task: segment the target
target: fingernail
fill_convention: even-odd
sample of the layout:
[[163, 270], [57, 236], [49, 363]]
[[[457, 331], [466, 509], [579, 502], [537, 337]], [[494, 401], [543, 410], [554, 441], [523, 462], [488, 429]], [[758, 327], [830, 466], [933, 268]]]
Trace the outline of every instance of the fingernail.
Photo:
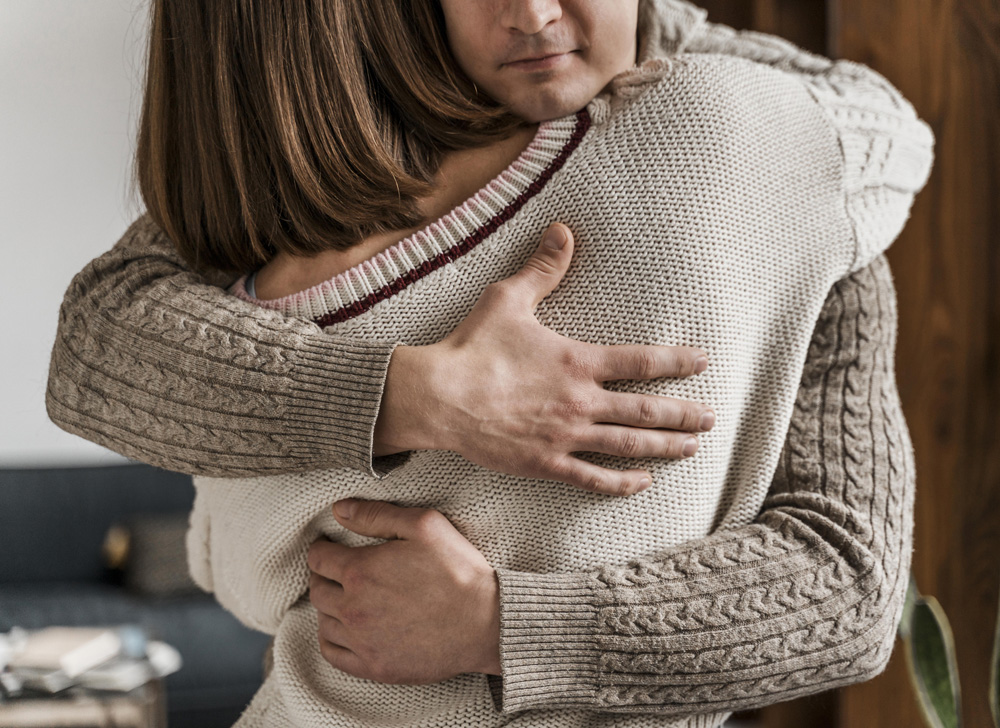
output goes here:
[[651, 482], [650, 478], [643, 477], [639, 482], [637, 492], [641, 492], [645, 490], [651, 486]]
[[346, 520], [348, 520], [353, 517], [356, 507], [355, 502], [348, 500], [344, 500], [334, 503], [334, 509], [338, 515]]
[[695, 362], [694, 370], [695, 374], [699, 374], [703, 372], [707, 369], [708, 365], [708, 359], [703, 356], [698, 358]]
[[701, 431], [708, 431], [714, 426], [716, 419], [714, 412], [708, 411], [701, 416], [699, 425]]
[[694, 455], [698, 447], [698, 440], [693, 437], [686, 439], [682, 452], [684, 457], [690, 457]]
[[562, 249], [565, 245], [567, 238], [565, 232], [561, 226], [554, 225], [547, 230], [543, 237], [543, 245], [547, 248], [555, 250]]

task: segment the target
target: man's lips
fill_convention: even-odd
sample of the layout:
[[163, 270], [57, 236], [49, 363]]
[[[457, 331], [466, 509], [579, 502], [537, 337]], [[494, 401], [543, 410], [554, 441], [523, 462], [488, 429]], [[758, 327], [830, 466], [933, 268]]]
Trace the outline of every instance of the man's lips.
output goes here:
[[574, 51], [568, 51], [531, 56], [506, 62], [501, 65], [507, 67], [517, 70], [528, 71], [546, 70], [557, 66], [569, 58]]

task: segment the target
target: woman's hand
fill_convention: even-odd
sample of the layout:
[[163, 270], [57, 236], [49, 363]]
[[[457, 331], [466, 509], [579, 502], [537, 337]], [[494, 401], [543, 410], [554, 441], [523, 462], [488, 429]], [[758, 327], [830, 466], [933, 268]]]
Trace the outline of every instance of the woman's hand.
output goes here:
[[[423, 684], [439, 682], [466, 672], [500, 673], [499, 637], [500, 633], [499, 587], [493, 569], [479, 551], [438, 511], [420, 508], [404, 508], [382, 501], [360, 501], [349, 499], [335, 503], [334, 512], [342, 526], [359, 534], [392, 540], [373, 546], [352, 548], [325, 540], [314, 542], [309, 549], [310, 601], [318, 611], [320, 651], [331, 666], [355, 676], [391, 684]], [[354, 508], [345, 518], [343, 507]]]
[[686, 347], [592, 345], [564, 337], [541, 325], [534, 316], [535, 307], [559, 284], [569, 265], [573, 250], [573, 238], [567, 227], [557, 224], [548, 229], [538, 250], [517, 274], [487, 287], [468, 316], [443, 341], [424, 347], [397, 347], [391, 359], [375, 435], [376, 456], [412, 449], [448, 449], [488, 469], [518, 476], [555, 480], [600, 493], [626, 495], [648, 488], [650, 476], [643, 470], [614, 471], [574, 457], [573, 452], [596, 452], [628, 457], [691, 457], [699, 444], [694, 434], [712, 429], [715, 414], [701, 404], [652, 395], [609, 392], [603, 388], [603, 381], [688, 376], [702, 372], [709, 363], [703, 350]]

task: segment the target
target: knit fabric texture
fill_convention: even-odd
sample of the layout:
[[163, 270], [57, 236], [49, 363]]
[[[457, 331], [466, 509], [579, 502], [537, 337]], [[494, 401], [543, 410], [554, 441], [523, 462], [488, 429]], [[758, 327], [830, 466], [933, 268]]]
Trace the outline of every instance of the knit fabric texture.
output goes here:
[[[315, 323], [345, 338], [424, 345], [438, 341], [466, 316], [485, 286], [518, 271], [548, 224], [558, 218], [579, 233], [574, 261], [562, 285], [536, 309], [539, 322], [565, 336], [600, 344], [698, 345], [708, 352], [712, 367], [701, 376], [681, 381], [617, 382], [613, 388], [705, 402], [719, 417], [694, 459], [677, 461], [587, 455], [602, 466], [649, 468], [654, 487], [626, 500], [494, 473], [445, 451], [416, 452], [380, 480], [348, 468], [252, 478], [198, 478], [189, 547], [193, 576], [246, 624], [274, 635], [274, 672], [239, 724], [319, 726], [482, 726], [519, 725], [718, 725], [739, 696], [750, 705], [837, 683], [885, 663], [900, 605], [901, 541], [872, 553], [874, 512], [860, 522], [852, 501], [886, 496], [893, 464], [905, 474], [908, 444], [891, 396], [890, 357], [854, 363], [870, 399], [854, 403], [852, 386], [829, 392], [828, 376], [802, 401], [800, 384], [815, 324], [834, 282], [865, 267], [894, 240], [930, 168], [932, 135], [885, 80], [857, 64], [835, 64], [774, 44], [709, 27], [682, 53], [652, 57], [577, 115], [543, 124], [532, 144], [511, 167], [469, 201], [410, 238], [312, 290], [260, 304]], [[306, 550], [320, 536], [355, 547], [379, 542], [339, 527], [329, 504], [347, 496], [439, 509], [497, 570], [501, 585], [503, 678], [464, 675], [430, 686], [399, 686], [358, 679], [328, 667], [317, 649], [315, 612], [307, 599]], [[794, 439], [784, 447], [797, 396], [821, 424], [840, 417], [871, 429], [875, 410], [893, 422], [892, 437], [874, 438], [897, 459], [861, 474], [850, 471], [849, 439], [820, 447], [841, 447], [841, 492], [781, 493], [782, 468], [807, 468], [810, 443]], [[683, 37], [704, 20], [693, 12], [674, 29]], [[884, 380], [874, 403], [869, 396], [876, 370]], [[882, 509], [906, 507], [899, 490]], [[835, 617], [816, 605], [838, 601]], [[769, 491], [776, 502], [760, 518]], [[239, 281], [233, 292], [249, 300]]]
[[[63, 299], [50, 364], [45, 403], [51, 420], [64, 429], [134, 459], [179, 472], [220, 476], [299, 472], [320, 468], [351, 467], [380, 478], [406, 458], [406, 454], [372, 457], [373, 433], [386, 373], [395, 342], [345, 338], [300, 319], [285, 317], [224, 294], [233, 278], [214, 270], [191, 271], [164, 233], [147, 214], [135, 221], [112, 249], [94, 260], [75, 276]], [[868, 236], [884, 241], [902, 224], [920, 174], [901, 180], [900, 169], [929, 166], [930, 134], [904, 99], [878, 74], [848, 61], [833, 62], [802, 51], [782, 39], [706, 23], [704, 11], [679, 0], [640, 0], [640, 68], [619, 78], [613, 100], [629, 96], [631, 82], [655, 75], [660, 58], [682, 52], [731, 54], [800, 76], [810, 92], [828, 96], [823, 109], [837, 116], [845, 160], [844, 177], [845, 204], [861, 250]]]

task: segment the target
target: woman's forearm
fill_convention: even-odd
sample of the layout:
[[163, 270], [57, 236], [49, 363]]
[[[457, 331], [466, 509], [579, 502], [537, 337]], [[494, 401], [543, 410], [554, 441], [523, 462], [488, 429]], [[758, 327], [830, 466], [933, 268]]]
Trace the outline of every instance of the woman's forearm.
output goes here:
[[760, 516], [751, 524], [588, 573], [546, 575], [498, 570], [501, 593], [501, 678], [489, 677], [497, 707], [505, 712], [556, 707], [682, 715], [752, 708], [870, 678], [883, 669], [891, 651], [905, 591], [911, 546], [914, 476], [911, 447], [892, 372], [896, 326], [895, 298], [887, 262], [881, 257], [869, 267], [841, 281], [833, 288], [814, 332], [783, 454]]

